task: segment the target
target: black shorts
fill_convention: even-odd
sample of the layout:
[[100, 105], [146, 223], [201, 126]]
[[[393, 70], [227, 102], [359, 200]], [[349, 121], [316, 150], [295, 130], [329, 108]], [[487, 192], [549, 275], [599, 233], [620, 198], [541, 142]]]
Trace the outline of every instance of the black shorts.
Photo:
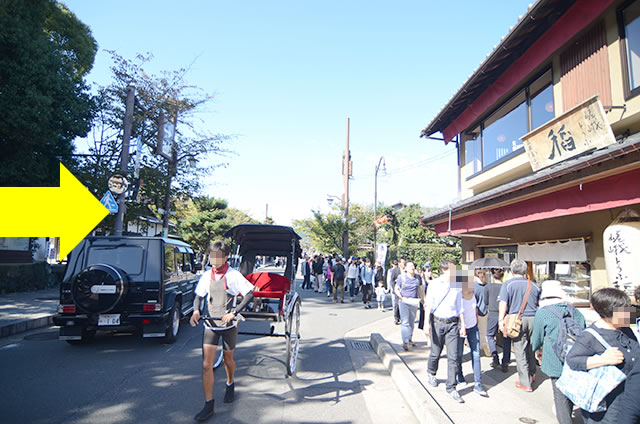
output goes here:
[[237, 339], [238, 331], [237, 325], [226, 330], [218, 331], [214, 331], [207, 328], [204, 329], [203, 340], [203, 345], [213, 345], [215, 346], [219, 344], [219, 339], [222, 338], [223, 344], [223, 350], [227, 351], [235, 349]]

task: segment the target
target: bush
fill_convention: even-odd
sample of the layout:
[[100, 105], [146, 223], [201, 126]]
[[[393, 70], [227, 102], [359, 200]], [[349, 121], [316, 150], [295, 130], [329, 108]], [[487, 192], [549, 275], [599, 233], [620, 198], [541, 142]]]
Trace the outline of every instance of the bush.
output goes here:
[[0, 265], [0, 293], [3, 294], [16, 292], [33, 291], [54, 287], [60, 283], [57, 277], [52, 271], [51, 266], [45, 262], [43, 263], [13, 265]]
[[454, 247], [444, 246], [440, 244], [425, 244], [418, 246], [405, 246], [393, 247], [389, 249], [385, 266], [388, 268], [391, 261], [395, 259], [404, 258], [413, 261], [417, 268], [422, 267], [425, 263], [427, 258], [432, 258], [432, 269], [437, 270], [441, 261], [445, 259], [450, 259], [454, 260], [460, 265], [462, 253], [460, 247]]

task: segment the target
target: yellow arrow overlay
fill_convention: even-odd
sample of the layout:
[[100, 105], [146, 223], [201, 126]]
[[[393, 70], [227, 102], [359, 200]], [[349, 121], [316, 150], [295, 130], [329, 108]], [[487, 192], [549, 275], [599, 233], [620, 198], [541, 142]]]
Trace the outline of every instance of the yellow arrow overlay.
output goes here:
[[2, 202], [0, 209], [0, 237], [60, 237], [60, 258], [66, 257], [79, 242], [110, 213], [68, 170], [61, 162], [60, 167], [60, 187], [0, 187], [0, 198]]

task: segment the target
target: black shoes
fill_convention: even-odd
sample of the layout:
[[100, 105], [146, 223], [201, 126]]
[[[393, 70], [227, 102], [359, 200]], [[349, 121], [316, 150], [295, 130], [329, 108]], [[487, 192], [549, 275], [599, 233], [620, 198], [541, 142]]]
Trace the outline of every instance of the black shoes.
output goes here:
[[203, 409], [194, 417], [195, 420], [199, 422], [203, 422], [209, 419], [214, 413], [214, 400], [213, 400], [205, 402]]
[[492, 368], [498, 368], [500, 367], [500, 363], [499, 358], [496, 352], [491, 356], [493, 357], [491, 365]]
[[233, 402], [234, 398], [234, 383], [230, 384], [232, 385], [226, 385], [226, 388], [224, 398], [224, 403], [229, 403]]
[[[204, 406], [200, 412], [193, 418], [199, 422], [203, 422], [207, 420], [214, 415], [214, 400], [206, 401]], [[230, 385], [226, 385], [226, 388], [224, 398], [224, 403], [229, 403], [233, 402], [234, 398], [234, 382]]]

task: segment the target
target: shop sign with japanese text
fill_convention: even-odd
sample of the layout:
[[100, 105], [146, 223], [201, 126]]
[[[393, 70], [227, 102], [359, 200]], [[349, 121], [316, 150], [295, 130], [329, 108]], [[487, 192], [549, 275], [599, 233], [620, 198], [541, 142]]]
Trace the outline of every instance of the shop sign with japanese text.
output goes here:
[[522, 137], [523, 144], [528, 155], [530, 163], [534, 172], [538, 170], [573, 157], [589, 150], [602, 148], [615, 142], [615, 138], [606, 117], [598, 96], [594, 96]]

